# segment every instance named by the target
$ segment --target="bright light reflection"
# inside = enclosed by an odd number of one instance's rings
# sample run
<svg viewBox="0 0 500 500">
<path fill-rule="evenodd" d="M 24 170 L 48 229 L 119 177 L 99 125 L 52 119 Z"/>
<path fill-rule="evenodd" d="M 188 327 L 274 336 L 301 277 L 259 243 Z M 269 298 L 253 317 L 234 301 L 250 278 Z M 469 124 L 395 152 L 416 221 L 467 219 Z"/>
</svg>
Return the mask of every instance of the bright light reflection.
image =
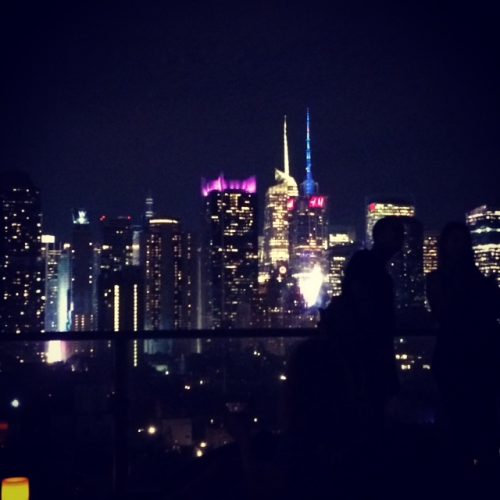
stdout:
<svg viewBox="0 0 500 500">
<path fill-rule="evenodd" d="M 63 346 L 62 341 L 49 341 L 46 345 L 46 360 L 48 364 L 60 362 L 64 361 L 63 350 Z"/>
<path fill-rule="evenodd" d="M 307 307 L 313 307 L 318 301 L 321 289 L 325 278 L 319 265 L 315 265 L 311 271 L 300 273 L 298 276 L 298 282 L 301 293 L 306 303 Z"/>
</svg>

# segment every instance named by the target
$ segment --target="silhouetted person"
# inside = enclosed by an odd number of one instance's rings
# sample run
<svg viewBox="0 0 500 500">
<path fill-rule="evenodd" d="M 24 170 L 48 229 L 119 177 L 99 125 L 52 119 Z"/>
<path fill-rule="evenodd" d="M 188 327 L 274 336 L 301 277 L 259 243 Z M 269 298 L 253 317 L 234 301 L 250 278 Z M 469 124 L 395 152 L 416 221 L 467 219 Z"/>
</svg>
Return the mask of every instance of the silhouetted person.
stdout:
<svg viewBox="0 0 500 500">
<path fill-rule="evenodd" d="M 475 265 L 470 232 L 464 223 L 453 222 L 446 225 L 440 236 L 438 244 L 438 269 L 430 274 L 427 281 L 427 293 L 431 310 L 439 324 L 434 357 L 433 370 L 440 393 L 452 440 L 460 448 L 459 455 L 469 464 L 476 462 L 488 464 L 498 458 L 498 437 L 496 433 L 496 414 L 495 401 L 498 389 L 498 326 L 497 319 L 500 315 L 500 297 L 498 289 L 493 279 L 484 277 Z"/>
<path fill-rule="evenodd" d="M 343 353 L 349 364 L 351 377 L 361 399 L 365 401 L 367 414 L 375 428 L 381 428 L 383 424 L 385 405 L 396 394 L 398 387 L 398 379 L 394 356 L 393 341 L 395 330 L 394 295 L 392 280 L 387 269 L 388 262 L 402 247 L 404 236 L 404 228 L 398 217 L 386 217 L 377 221 L 373 229 L 373 247 L 369 250 L 362 250 L 355 253 L 347 266 L 342 286 L 342 296 L 333 299 L 323 314 L 320 327 L 325 330 Z"/>
</svg>

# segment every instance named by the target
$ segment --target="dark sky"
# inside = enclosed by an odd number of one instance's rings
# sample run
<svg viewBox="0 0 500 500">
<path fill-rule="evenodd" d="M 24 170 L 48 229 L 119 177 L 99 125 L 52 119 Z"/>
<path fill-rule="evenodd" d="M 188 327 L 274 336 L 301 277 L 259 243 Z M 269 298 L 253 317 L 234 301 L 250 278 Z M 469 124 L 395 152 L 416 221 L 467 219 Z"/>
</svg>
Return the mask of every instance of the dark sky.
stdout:
<svg viewBox="0 0 500 500">
<path fill-rule="evenodd" d="M 96 219 L 101 213 L 141 215 L 145 193 L 152 189 L 158 213 L 181 217 L 189 229 L 198 227 L 200 176 L 215 176 L 221 171 L 234 179 L 257 173 L 260 193 L 265 191 L 282 159 L 282 117 L 288 114 L 292 172 L 300 182 L 304 176 L 305 108 L 310 106 L 312 123 L 313 171 L 322 191 L 330 196 L 331 222 L 361 224 L 364 197 L 372 192 L 415 197 L 418 215 L 428 228 L 439 228 L 447 219 L 462 219 L 464 211 L 485 202 L 500 203 L 499 175 L 499 17 L 491 2 L 413 2 L 405 7 L 371 2 L 369 9 L 359 3 L 265 2 L 252 3 L 186 2 L 106 6 L 88 3 L 79 7 L 46 3 L 31 10 L 29 3 L 2 13 L 2 126 L 1 169 L 22 168 L 29 172 L 42 190 L 45 231 L 68 236 L 71 207 L 87 207 Z"/>
</svg>

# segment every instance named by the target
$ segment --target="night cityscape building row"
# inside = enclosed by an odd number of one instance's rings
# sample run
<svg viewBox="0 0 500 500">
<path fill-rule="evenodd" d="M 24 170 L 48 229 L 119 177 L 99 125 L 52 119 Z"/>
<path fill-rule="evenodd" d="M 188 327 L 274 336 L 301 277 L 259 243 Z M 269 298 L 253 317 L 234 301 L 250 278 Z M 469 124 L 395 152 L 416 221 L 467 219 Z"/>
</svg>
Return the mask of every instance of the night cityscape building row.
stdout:
<svg viewBox="0 0 500 500">
<path fill-rule="evenodd" d="M 286 116 L 283 125 L 283 167 L 275 170 L 275 183 L 266 190 L 261 236 L 255 175 L 243 180 L 228 180 L 222 174 L 214 180 L 202 180 L 202 231 L 198 239 L 184 230 L 180 220 L 155 214 L 153 196 L 147 195 L 144 214 L 136 225 L 130 216 L 101 216 L 98 223 L 99 237 L 94 234 L 86 209 L 74 210 L 70 242 L 61 243 L 52 235 L 43 234 L 41 199 L 40 192 L 26 174 L 19 172 L 2 174 L 0 189 L 0 214 L 2 222 L 0 237 L 0 331 L 18 333 L 30 331 L 125 331 L 212 328 L 293 327 L 314 326 L 320 307 L 325 307 L 331 297 L 340 294 L 344 268 L 356 248 L 372 245 L 372 228 L 380 218 L 390 215 L 401 217 L 405 228 L 405 242 L 402 250 L 388 265 L 395 284 L 396 308 L 400 314 L 412 317 L 426 310 L 425 275 L 437 267 L 437 233 L 425 231 L 421 222 L 416 217 L 415 202 L 377 196 L 365 199 L 365 234 L 362 241 L 357 240 L 353 228 L 331 225 L 328 216 L 329 201 L 313 178 L 310 118 L 309 109 L 306 118 L 305 179 L 299 185 L 292 175 L 289 158 Z M 466 213 L 466 221 L 471 230 L 477 264 L 483 273 L 500 281 L 500 209 L 484 205 Z M 160 342 L 148 341 L 143 348 L 150 353 L 162 348 Z"/>
</svg>

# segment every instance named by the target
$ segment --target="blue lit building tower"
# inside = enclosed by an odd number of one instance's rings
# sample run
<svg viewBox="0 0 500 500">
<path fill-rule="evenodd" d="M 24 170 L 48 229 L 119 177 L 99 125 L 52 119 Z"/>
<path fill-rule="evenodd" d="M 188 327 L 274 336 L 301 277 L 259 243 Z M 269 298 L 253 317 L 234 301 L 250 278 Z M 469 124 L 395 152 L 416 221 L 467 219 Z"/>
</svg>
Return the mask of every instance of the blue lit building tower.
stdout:
<svg viewBox="0 0 500 500">
<path fill-rule="evenodd" d="M 318 183 L 314 181 L 312 171 L 310 123 L 310 114 L 308 108 L 306 118 L 306 178 L 301 184 L 300 196 L 289 198 L 288 207 L 290 215 L 290 267 L 292 275 L 297 281 L 307 307 L 311 308 L 323 305 L 326 299 L 327 265 L 328 232 L 327 197 L 319 194 Z"/>
</svg>

